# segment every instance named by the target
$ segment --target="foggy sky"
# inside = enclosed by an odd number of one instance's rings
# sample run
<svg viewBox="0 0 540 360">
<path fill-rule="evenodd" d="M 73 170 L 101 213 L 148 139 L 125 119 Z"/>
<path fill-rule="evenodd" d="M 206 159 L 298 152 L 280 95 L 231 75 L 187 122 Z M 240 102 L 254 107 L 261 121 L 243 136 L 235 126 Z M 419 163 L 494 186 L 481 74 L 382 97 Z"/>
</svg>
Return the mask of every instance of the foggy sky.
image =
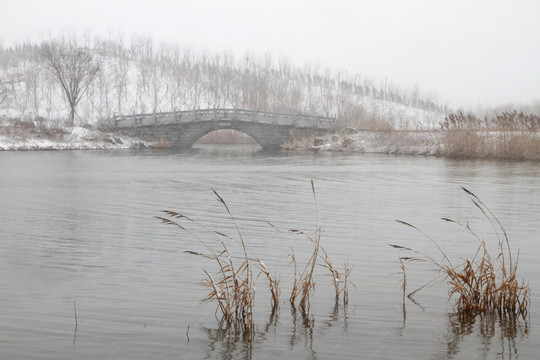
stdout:
<svg viewBox="0 0 540 360">
<path fill-rule="evenodd" d="M 417 86 L 423 91 L 435 91 L 442 101 L 454 106 L 496 105 L 510 102 L 527 103 L 540 97 L 540 0 L 487 1 L 463 0 L 444 1 L 428 0 L 372 0 L 329 1 L 315 0 L 274 0 L 270 1 L 248 0 L 194 0 L 190 1 L 170 0 L 143 1 L 139 0 L 1 0 L 2 19 L 0 23 L 0 41 L 5 47 L 28 40 L 38 41 L 52 31 L 86 27 L 93 34 L 122 34 L 127 41 L 134 35 L 149 35 L 157 41 L 209 51 L 232 50 L 238 57 L 249 51 L 258 54 L 271 53 L 275 59 L 285 56 L 298 65 L 306 63 L 373 77 L 381 82 L 387 79 L 407 88 Z"/>
</svg>

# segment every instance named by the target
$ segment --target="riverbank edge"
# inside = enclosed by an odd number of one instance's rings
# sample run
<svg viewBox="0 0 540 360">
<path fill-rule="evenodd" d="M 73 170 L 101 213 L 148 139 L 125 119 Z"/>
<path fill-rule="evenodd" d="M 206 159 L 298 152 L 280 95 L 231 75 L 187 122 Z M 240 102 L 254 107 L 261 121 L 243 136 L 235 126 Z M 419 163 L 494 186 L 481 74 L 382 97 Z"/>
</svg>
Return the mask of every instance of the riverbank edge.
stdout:
<svg viewBox="0 0 540 360">
<path fill-rule="evenodd" d="M 471 130 L 465 129 L 440 131 L 442 130 L 391 130 L 387 131 L 367 130 L 360 131 L 352 129 L 322 136 L 314 136 L 297 139 L 293 138 L 283 146 L 286 150 L 334 151 L 407 155 L 415 155 L 438 156 L 454 159 L 463 159 L 478 160 L 482 159 L 520 161 L 540 161 L 540 132 L 527 130 Z"/>
<path fill-rule="evenodd" d="M 438 156 L 451 158 L 476 159 L 523 160 L 540 161 L 540 133 L 525 131 L 465 131 L 417 130 L 364 130 L 346 129 L 341 131 L 324 135 L 314 135 L 296 138 L 292 137 L 281 146 L 284 151 L 315 151 L 409 155 Z M 126 149 L 166 149 L 170 147 L 169 143 L 163 140 L 151 142 L 130 136 L 120 131 L 103 130 L 91 127 L 57 128 L 43 128 L 25 125 L 16 126 L 0 126 L 0 151 L 99 150 Z"/>
<path fill-rule="evenodd" d="M 0 151 L 49 151 L 72 150 L 101 150 L 124 149 L 132 149 L 155 148 L 154 143 L 146 141 L 126 135 L 120 132 L 115 132 L 103 131 L 95 128 L 89 127 L 57 128 L 42 128 L 33 126 L 23 125 L 21 126 L 6 126 L 0 127 Z"/>
<path fill-rule="evenodd" d="M 336 134 L 330 134 L 322 136 L 314 136 L 302 138 L 292 138 L 287 142 L 283 144 L 283 150 L 299 150 L 349 152 L 364 153 L 396 154 L 401 155 L 420 155 L 439 156 L 443 155 L 443 143 L 444 137 L 442 132 L 438 130 L 420 130 L 416 131 L 396 130 L 383 131 L 375 130 L 346 130 Z"/>
<path fill-rule="evenodd" d="M 121 149 L 167 148 L 169 144 L 147 141 L 116 131 L 104 130 L 92 127 L 54 128 L 41 127 L 21 122 L 5 126 L 0 126 L 0 151 L 43 151 L 66 150 L 98 150 Z M 324 136 L 314 136 L 297 139 L 293 138 L 283 144 L 282 150 L 315 151 L 338 151 L 414 155 L 441 155 L 441 131 L 379 131 L 373 130 L 367 131 L 345 130 L 335 134 L 328 134 Z"/>
</svg>

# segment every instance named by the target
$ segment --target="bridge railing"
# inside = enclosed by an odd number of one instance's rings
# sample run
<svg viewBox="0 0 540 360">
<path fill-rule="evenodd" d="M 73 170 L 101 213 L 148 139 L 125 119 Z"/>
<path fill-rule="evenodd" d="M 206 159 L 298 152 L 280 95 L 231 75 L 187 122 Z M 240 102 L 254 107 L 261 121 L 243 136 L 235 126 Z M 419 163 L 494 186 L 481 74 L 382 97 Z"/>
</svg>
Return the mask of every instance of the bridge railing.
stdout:
<svg viewBox="0 0 540 360">
<path fill-rule="evenodd" d="M 109 120 L 110 126 L 118 128 L 155 125 L 196 122 L 201 121 L 225 121 L 229 120 L 242 121 L 299 127 L 326 129 L 332 129 L 335 125 L 335 118 L 300 114 L 290 114 L 239 109 L 201 109 L 203 110 L 180 111 L 153 113 L 126 115 L 116 116 Z"/>
</svg>

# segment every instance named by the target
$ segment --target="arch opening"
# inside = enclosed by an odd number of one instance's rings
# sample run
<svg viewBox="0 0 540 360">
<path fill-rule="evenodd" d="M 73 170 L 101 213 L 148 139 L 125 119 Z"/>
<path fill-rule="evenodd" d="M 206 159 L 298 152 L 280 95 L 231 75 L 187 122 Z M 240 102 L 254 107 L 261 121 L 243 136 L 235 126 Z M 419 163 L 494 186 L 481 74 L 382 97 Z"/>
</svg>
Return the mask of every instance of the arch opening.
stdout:
<svg viewBox="0 0 540 360">
<path fill-rule="evenodd" d="M 200 138 L 193 144 L 193 148 L 212 146 L 242 146 L 254 148 L 262 148 L 258 142 L 254 138 L 247 134 L 243 132 L 237 130 L 231 129 L 218 129 L 209 132 Z"/>
</svg>

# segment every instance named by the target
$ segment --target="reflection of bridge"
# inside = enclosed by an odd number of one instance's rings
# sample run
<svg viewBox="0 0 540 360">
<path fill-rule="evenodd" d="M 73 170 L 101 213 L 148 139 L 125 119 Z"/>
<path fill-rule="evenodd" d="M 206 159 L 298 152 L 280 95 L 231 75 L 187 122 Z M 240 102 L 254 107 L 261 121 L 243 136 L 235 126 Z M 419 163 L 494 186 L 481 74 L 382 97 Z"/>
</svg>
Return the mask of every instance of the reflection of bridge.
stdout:
<svg viewBox="0 0 540 360">
<path fill-rule="evenodd" d="M 184 148 L 189 148 L 199 139 L 210 132 L 222 129 L 233 129 L 249 135 L 265 149 L 277 149 L 283 141 L 289 139 L 291 135 L 304 135 L 314 131 L 321 132 L 329 131 L 334 128 L 334 118 L 304 115 L 285 114 L 235 109 L 209 109 L 188 111 L 117 116 L 111 119 L 110 123 L 113 127 L 123 130 L 131 135 L 140 137 L 146 140 L 158 140 L 162 139 L 170 142 L 171 147 Z"/>
</svg>

